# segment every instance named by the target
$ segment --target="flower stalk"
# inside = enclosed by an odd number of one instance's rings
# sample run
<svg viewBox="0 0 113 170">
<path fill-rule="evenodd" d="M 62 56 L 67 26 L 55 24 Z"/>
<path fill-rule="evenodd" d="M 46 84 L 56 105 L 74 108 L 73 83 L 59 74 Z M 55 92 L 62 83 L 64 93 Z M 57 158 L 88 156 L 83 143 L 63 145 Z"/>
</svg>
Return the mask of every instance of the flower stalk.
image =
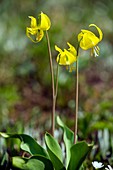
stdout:
<svg viewBox="0 0 113 170">
<path fill-rule="evenodd" d="M 52 109 L 51 122 L 52 126 L 51 127 L 51 133 L 54 137 L 55 125 L 55 112 L 56 98 L 55 89 L 54 74 L 53 63 L 51 50 L 49 36 L 47 30 L 46 32 L 46 36 L 48 48 L 49 57 L 50 67 L 51 76 L 52 88 L 52 99 L 53 97 L 52 103 L 53 101 L 52 105 Z"/>
<path fill-rule="evenodd" d="M 76 144 L 77 139 L 77 135 L 78 123 L 78 80 L 79 82 L 78 77 L 79 79 L 78 70 L 78 60 L 77 58 L 76 64 L 76 68 L 75 79 L 76 77 L 75 86 L 75 112 L 74 125 L 74 143 Z"/>
<path fill-rule="evenodd" d="M 59 64 L 57 64 L 56 73 L 56 81 L 55 94 L 55 98 L 57 98 L 58 90 L 58 81 L 59 69 Z"/>
<path fill-rule="evenodd" d="M 74 141 L 75 145 L 77 141 L 77 137 L 78 125 L 78 90 L 79 78 L 78 63 L 79 48 L 80 41 L 79 43 L 78 41 L 77 52 L 77 56 L 76 65 L 75 80 L 75 110 L 74 125 Z"/>
</svg>

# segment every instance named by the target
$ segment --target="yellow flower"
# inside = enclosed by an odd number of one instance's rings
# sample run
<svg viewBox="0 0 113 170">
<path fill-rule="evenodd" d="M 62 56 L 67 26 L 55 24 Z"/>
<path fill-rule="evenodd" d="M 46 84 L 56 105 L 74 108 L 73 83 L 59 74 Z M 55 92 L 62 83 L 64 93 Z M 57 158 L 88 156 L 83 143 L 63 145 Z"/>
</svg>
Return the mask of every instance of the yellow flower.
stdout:
<svg viewBox="0 0 113 170">
<path fill-rule="evenodd" d="M 94 24 L 90 24 L 89 27 L 94 26 L 97 30 L 99 34 L 99 37 L 98 37 L 92 32 L 88 30 L 81 30 L 81 31 L 78 35 L 78 40 L 80 44 L 80 47 L 84 50 L 92 49 L 91 50 L 91 54 L 97 56 L 99 55 L 99 47 L 97 45 L 102 39 L 103 38 L 103 34 L 100 28 L 98 27 Z"/>
<path fill-rule="evenodd" d="M 42 40 L 42 39 L 44 35 L 44 31 L 49 29 L 51 25 L 51 24 L 50 20 L 48 16 L 42 12 L 41 13 L 38 17 L 38 20 L 32 16 L 30 16 L 28 17 L 32 20 L 31 21 L 30 27 L 27 27 L 26 30 L 26 34 L 31 40 L 32 41 L 35 43 L 36 43 Z"/>
<path fill-rule="evenodd" d="M 57 50 L 59 53 L 57 57 L 57 62 L 61 65 L 70 65 L 75 62 L 76 62 L 77 58 L 77 53 L 75 48 L 69 43 L 67 43 L 69 47 L 69 48 L 67 51 L 65 48 L 63 52 L 59 47 L 58 47 L 55 45 L 56 52 Z"/>
</svg>

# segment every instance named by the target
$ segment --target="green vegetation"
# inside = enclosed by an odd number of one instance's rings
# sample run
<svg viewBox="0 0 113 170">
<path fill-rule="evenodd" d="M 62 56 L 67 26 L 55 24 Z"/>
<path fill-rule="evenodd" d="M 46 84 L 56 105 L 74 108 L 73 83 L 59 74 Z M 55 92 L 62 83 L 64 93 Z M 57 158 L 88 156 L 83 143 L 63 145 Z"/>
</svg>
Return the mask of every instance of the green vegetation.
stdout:
<svg viewBox="0 0 113 170">
<path fill-rule="evenodd" d="M 77 36 L 81 29 L 88 29 L 89 24 L 93 23 L 99 26 L 103 33 L 103 40 L 99 45 L 100 51 L 100 55 L 95 58 L 90 56 L 90 51 L 84 51 L 80 49 L 79 64 L 79 98 L 78 131 L 78 141 L 85 140 L 89 143 L 94 143 L 94 147 L 83 164 L 84 169 L 93 169 L 91 162 L 96 160 L 102 162 L 106 165 L 110 164 L 113 168 L 113 87 L 113 23 L 113 0 L 100 0 L 96 1 L 90 0 L 67 0 L 47 0 L 35 0 L 33 1 L 29 0 L 25 1 L 3 0 L 0 3 L 0 83 L 0 131 L 9 134 L 20 134 L 24 133 L 31 136 L 39 142 L 43 147 L 44 143 L 43 138 L 46 131 L 50 132 L 51 124 L 50 120 L 52 103 L 51 80 L 50 70 L 46 38 L 44 37 L 42 41 L 37 44 L 33 44 L 26 36 L 26 27 L 29 26 L 30 20 L 28 16 L 38 17 L 38 13 L 42 11 L 50 17 L 52 25 L 49 33 L 54 65 L 56 64 L 57 53 L 54 47 L 56 43 L 61 49 L 66 48 L 66 42 L 71 42 L 73 46 L 77 44 Z M 74 121 L 75 95 L 74 88 L 75 84 L 74 79 L 75 73 L 74 71 L 70 72 L 60 65 L 59 70 L 59 83 L 58 96 L 56 110 L 57 114 L 70 129 L 74 130 Z M 10 139 L 6 140 L 0 137 L 0 164 L 6 166 L 9 155 L 14 158 L 12 162 L 19 162 L 18 167 L 25 163 L 26 168 L 35 164 L 40 167 L 40 170 L 44 168 L 43 164 L 34 157 L 29 160 L 19 158 L 15 156 L 20 154 L 20 139 Z M 58 141 L 62 144 L 62 134 L 58 126 Z M 98 36 L 98 32 L 92 26 L 91 30 Z M 63 130 L 65 132 L 60 122 L 58 124 Z M 48 162 L 50 161 L 44 159 L 43 161 Z M 50 162 L 50 168 L 53 168 Z M 7 146 L 7 153 L 5 152 Z"/>
</svg>

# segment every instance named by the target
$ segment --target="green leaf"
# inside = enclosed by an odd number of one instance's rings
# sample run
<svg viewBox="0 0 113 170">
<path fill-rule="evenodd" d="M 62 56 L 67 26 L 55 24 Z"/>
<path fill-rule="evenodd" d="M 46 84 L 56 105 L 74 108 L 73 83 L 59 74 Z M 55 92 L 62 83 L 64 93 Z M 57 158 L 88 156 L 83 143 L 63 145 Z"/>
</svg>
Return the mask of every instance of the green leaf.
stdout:
<svg viewBox="0 0 113 170">
<path fill-rule="evenodd" d="M 47 150 L 49 154 L 51 160 L 55 168 L 55 170 L 65 170 L 65 168 L 62 162 L 63 162 L 62 150 L 61 149 L 57 141 L 48 133 L 46 133 L 45 136 L 45 140 L 47 148 Z"/>
<path fill-rule="evenodd" d="M 74 142 L 74 134 L 61 120 L 59 116 L 57 116 L 57 121 L 58 125 L 62 128 L 64 133 L 63 134 L 63 138 L 66 148 L 66 168 L 68 166 L 71 154 L 70 156 L 70 149 L 72 146 Z"/>
<path fill-rule="evenodd" d="M 33 138 L 28 135 L 24 134 L 8 134 L 0 132 L 0 135 L 5 138 L 17 138 L 21 140 L 21 146 L 20 146 L 22 150 L 23 150 L 30 153 L 31 155 L 35 155 L 36 154 L 41 155 L 47 158 L 48 158 L 48 155 L 45 149 L 38 144 Z"/>
<path fill-rule="evenodd" d="M 14 167 L 21 168 L 21 169 L 24 168 L 22 169 L 30 168 L 26 170 L 28 170 L 34 168 L 33 170 L 35 169 L 36 170 L 36 167 L 38 170 L 37 165 L 37 164 L 43 168 L 44 166 L 44 170 L 54 170 L 53 166 L 50 160 L 44 157 L 39 155 L 34 155 L 36 156 L 33 156 L 28 159 L 29 158 L 14 157 L 12 159 L 12 163 Z"/>
<path fill-rule="evenodd" d="M 37 159 L 44 163 L 45 167 L 45 169 L 43 170 L 54 170 L 54 168 L 52 162 L 51 163 L 50 159 L 44 157 L 39 155 L 36 155 L 31 158 L 36 159 Z"/>
<path fill-rule="evenodd" d="M 71 156 L 68 168 L 66 169 L 69 170 L 78 170 L 82 164 L 88 154 L 91 150 L 93 146 L 92 144 L 90 145 L 89 146 L 86 142 L 82 141 L 84 142 L 79 142 L 76 144 L 75 144 L 72 146 L 70 152 L 71 150 Z"/>
<path fill-rule="evenodd" d="M 37 170 L 35 169 L 39 170 L 37 169 L 41 170 L 45 170 L 45 166 L 43 162 L 39 161 L 38 159 L 32 158 L 29 159 L 25 158 L 17 157 L 13 157 L 12 160 L 12 165 L 17 168 L 24 170 Z"/>
</svg>

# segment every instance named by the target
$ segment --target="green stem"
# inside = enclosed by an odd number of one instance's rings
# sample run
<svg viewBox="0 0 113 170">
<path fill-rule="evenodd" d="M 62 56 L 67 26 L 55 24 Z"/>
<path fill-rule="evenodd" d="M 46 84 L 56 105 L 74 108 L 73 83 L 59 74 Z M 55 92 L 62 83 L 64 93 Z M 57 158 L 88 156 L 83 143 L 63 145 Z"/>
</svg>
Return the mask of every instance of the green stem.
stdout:
<svg viewBox="0 0 113 170">
<path fill-rule="evenodd" d="M 46 30 L 46 36 L 48 48 L 49 56 L 50 68 L 51 74 L 52 88 L 52 96 L 53 100 L 52 103 L 53 101 L 52 105 L 52 109 L 51 122 L 52 123 L 51 130 L 52 135 L 54 136 L 55 126 L 55 111 L 56 99 L 55 90 L 54 75 L 53 65 L 52 56 L 50 44 L 48 32 Z"/>
<path fill-rule="evenodd" d="M 77 58 L 76 65 L 76 75 L 75 88 L 76 86 L 75 91 L 76 92 L 75 95 L 76 93 L 75 100 L 75 108 L 76 106 L 75 111 L 75 120 L 74 133 L 74 142 L 76 145 L 77 135 L 77 130 L 78 126 L 77 128 L 78 118 L 78 60 Z"/>
</svg>

